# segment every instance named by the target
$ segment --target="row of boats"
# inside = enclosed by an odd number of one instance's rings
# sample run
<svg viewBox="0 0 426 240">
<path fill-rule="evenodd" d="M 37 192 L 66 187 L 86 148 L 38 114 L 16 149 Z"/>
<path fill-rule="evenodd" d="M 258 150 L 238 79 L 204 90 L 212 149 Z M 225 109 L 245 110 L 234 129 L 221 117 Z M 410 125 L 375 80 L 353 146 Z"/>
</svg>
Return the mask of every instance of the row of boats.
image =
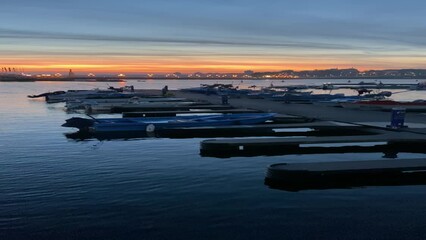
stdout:
<svg viewBox="0 0 426 240">
<path fill-rule="evenodd" d="M 367 82 L 351 83 L 349 80 L 348 83 L 324 83 L 321 85 L 273 85 L 272 82 L 270 86 L 259 89 L 256 85 L 249 86 L 248 89 L 237 86 L 233 86 L 233 84 L 222 84 L 218 83 L 214 84 L 201 84 L 200 87 L 196 87 L 184 89 L 186 91 L 205 94 L 216 94 L 220 95 L 224 94 L 231 95 L 247 95 L 254 98 L 258 97 L 263 98 L 272 97 L 276 95 L 282 94 L 282 90 L 292 93 L 296 91 L 311 89 L 326 90 L 345 89 L 349 89 L 363 93 L 366 92 L 370 93 L 372 91 L 366 91 L 364 90 L 371 89 L 377 90 L 380 94 L 380 90 L 386 89 L 403 90 L 426 90 L 426 81 L 419 82 L 414 84 L 407 84 L 409 83 L 401 84 L 374 82 Z M 384 92 L 385 94 L 389 94 L 389 92 Z M 373 93 L 370 97 L 374 97 Z"/>
<path fill-rule="evenodd" d="M 358 91 L 358 95 L 352 96 L 346 96 L 340 93 L 334 94 L 329 93 L 325 94 L 316 94 L 308 89 L 306 85 L 280 86 L 271 86 L 258 89 L 255 85 L 248 89 L 241 89 L 237 86 L 235 87 L 230 84 L 220 84 L 206 85 L 204 84 L 199 87 L 193 88 L 183 89 L 183 91 L 206 94 L 228 95 L 234 97 L 245 97 L 257 99 L 267 99 L 275 101 L 292 102 L 299 102 L 310 103 L 320 101 L 327 101 L 336 99 L 347 100 L 381 99 L 392 96 L 392 92 L 388 91 L 381 91 L 373 93 L 370 91 Z"/>
<path fill-rule="evenodd" d="M 417 100 L 408 102 L 396 101 L 388 99 L 394 94 L 390 91 L 375 91 L 365 88 L 352 88 L 359 93 L 356 95 L 347 95 L 339 93 L 335 94 L 330 93 L 324 94 L 316 94 L 312 91 L 308 90 L 305 85 L 283 86 L 272 86 L 258 90 L 252 89 L 239 89 L 228 84 L 215 84 L 213 85 L 203 85 L 197 88 L 186 89 L 186 91 L 208 94 L 227 95 L 235 97 L 243 97 L 259 99 L 265 99 L 275 101 L 280 101 L 290 103 L 309 103 L 326 106 L 371 110 L 379 110 L 388 111 L 394 108 L 404 108 L 408 111 L 426 111 L 426 104 L 425 100 Z M 399 85 L 393 87 L 404 87 Z M 415 89 L 419 91 L 423 89 Z"/>
<path fill-rule="evenodd" d="M 405 102 L 389 100 L 370 100 L 369 101 L 365 101 L 343 102 L 337 102 L 336 105 L 345 108 L 365 110 L 391 111 L 393 109 L 398 108 L 403 109 L 407 111 L 414 112 L 426 112 L 426 100 L 418 100 L 409 102 Z"/>
<path fill-rule="evenodd" d="M 46 93 L 28 97 L 33 98 L 44 97 L 47 102 L 65 102 L 66 109 L 70 111 L 77 111 L 82 110 L 88 114 L 93 113 L 131 112 L 142 109 L 156 110 L 186 108 L 196 108 L 204 105 L 207 109 L 210 103 L 204 102 L 196 102 L 165 95 L 147 94 L 147 91 L 136 90 L 132 87 L 124 87 L 122 88 L 112 88 L 104 90 L 99 89 L 89 90 L 71 90 Z M 273 118 L 275 114 L 271 113 L 241 113 L 237 114 L 212 114 L 205 116 L 196 115 L 167 117 L 108 118 L 96 118 L 92 117 L 86 118 L 69 118 L 62 126 L 76 128 L 81 131 L 94 133 L 105 132 L 151 132 L 163 129 L 178 128 L 225 126 L 230 125 L 245 125 L 263 123 Z M 337 107 L 382 110 L 390 110 L 396 107 L 401 107 L 409 111 L 426 111 L 426 101 L 422 100 L 410 102 L 398 102 L 384 99 L 392 93 L 382 92 L 373 94 L 369 93 L 356 96 L 346 96 L 342 94 L 315 94 L 311 92 L 303 92 L 299 89 L 290 87 L 278 94 L 272 95 L 269 99 L 276 101 L 307 102 Z M 225 94 L 230 91 L 240 91 L 230 85 L 217 84 L 213 86 L 201 86 L 211 91 L 216 88 L 216 94 Z M 265 98 L 266 94 L 275 91 L 270 88 L 259 93 L 258 92 L 244 93 L 248 98 L 256 94 Z M 193 92 L 194 89 L 187 89 Z"/>
<path fill-rule="evenodd" d="M 44 98 L 47 103 L 54 103 L 70 101 L 74 100 L 99 98 L 112 99 L 139 97 L 145 96 L 146 94 L 140 91 L 135 90 L 133 86 L 127 86 L 118 88 L 110 87 L 107 89 L 101 89 L 95 88 L 97 89 L 83 90 L 77 90 L 57 91 L 44 93 L 36 95 L 28 95 L 29 98 Z"/>
<path fill-rule="evenodd" d="M 227 114 L 213 113 L 206 115 L 195 114 L 182 116 L 164 117 L 104 118 L 96 118 L 88 114 L 88 117 L 75 117 L 67 119 L 63 126 L 77 129 L 81 132 L 93 134 L 115 133 L 148 133 L 157 132 L 166 129 L 202 127 L 227 126 L 234 125 L 249 125 L 263 123 L 273 118 L 276 113 L 247 113 Z M 184 107 L 196 108 L 200 106 L 210 107 L 209 103 L 205 102 L 198 102 L 190 101 L 184 98 L 178 98 L 161 95 L 148 95 L 146 91 L 136 90 L 132 87 L 126 87 L 124 88 L 112 88 L 105 90 L 96 89 L 92 90 L 75 90 L 52 92 L 37 95 L 27 96 L 31 98 L 39 98 L 44 97 L 48 103 L 65 102 L 65 109 L 74 111 L 83 110 L 87 113 L 107 113 L 114 112 L 118 108 L 128 111 L 137 110 L 141 108 L 147 109 L 160 110 L 168 108 L 177 109 Z"/>
<path fill-rule="evenodd" d="M 127 111 L 142 109 L 162 109 L 205 105 L 208 103 L 199 101 L 198 102 L 190 101 L 184 98 L 177 98 L 164 95 L 147 94 L 147 92 L 142 90 L 135 90 L 133 86 L 127 86 L 122 88 L 97 89 L 87 90 L 74 90 L 50 92 L 37 95 L 30 95 L 29 98 L 42 98 L 44 97 L 47 103 L 54 103 L 65 102 L 65 108 L 69 111 L 83 111 L 90 114 L 99 113 L 107 113 Z"/>
</svg>

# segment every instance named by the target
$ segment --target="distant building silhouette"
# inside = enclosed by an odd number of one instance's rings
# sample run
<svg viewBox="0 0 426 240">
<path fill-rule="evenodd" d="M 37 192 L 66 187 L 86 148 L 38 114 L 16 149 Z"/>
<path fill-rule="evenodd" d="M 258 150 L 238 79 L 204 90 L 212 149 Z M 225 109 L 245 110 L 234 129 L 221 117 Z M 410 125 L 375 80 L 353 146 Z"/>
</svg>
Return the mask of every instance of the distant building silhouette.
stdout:
<svg viewBox="0 0 426 240">
<path fill-rule="evenodd" d="M 69 72 L 68 77 L 70 78 L 74 78 L 75 76 L 74 71 L 73 73 L 72 69 L 69 69 Z"/>
</svg>

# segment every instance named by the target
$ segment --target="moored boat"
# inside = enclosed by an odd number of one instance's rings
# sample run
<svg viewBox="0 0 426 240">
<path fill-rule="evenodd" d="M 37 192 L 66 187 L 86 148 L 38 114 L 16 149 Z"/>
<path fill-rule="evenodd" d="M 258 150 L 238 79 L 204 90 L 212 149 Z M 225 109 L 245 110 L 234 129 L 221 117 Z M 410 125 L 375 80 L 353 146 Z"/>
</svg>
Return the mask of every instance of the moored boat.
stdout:
<svg viewBox="0 0 426 240">
<path fill-rule="evenodd" d="M 272 96 L 272 100 L 276 101 L 295 102 L 306 102 L 325 101 L 334 99 L 339 98 L 343 98 L 346 96 L 343 94 L 312 94 L 312 92 L 299 92 L 295 93 L 291 92 L 290 93 L 286 93 Z"/>
<path fill-rule="evenodd" d="M 372 110 L 390 111 L 394 108 L 403 108 L 407 111 L 415 111 L 422 112 L 426 111 L 426 100 L 418 100 L 409 102 L 405 102 L 389 100 L 373 100 L 369 101 L 361 101 L 349 102 L 341 103 L 341 106 L 345 108 Z"/>
<path fill-rule="evenodd" d="M 143 97 L 147 95 L 137 91 L 131 86 L 127 86 L 120 88 L 115 88 L 111 87 L 107 89 L 102 89 L 80 90 L 75 90 L 61 91 L 49 92 L 37 95 L 29 95 L 28 98 L 35 98 L 44 97 L 47 103 L 52 103 L 63 102 L 71 100 L 81 99 L 96 98 L 129 98 L 137 96 L 138 97 Z"/>
<path fill-rule="evenodd" d="M 110 118 L 98 119 L 78 118 L 76 117 L 65 120 L 67 121 L 61 126 L 66 127 L 70 127 L 77 128 L 81 131 L 87 131 L 95 133 L 98 132 L 124 132 L 139 131 L 152 132 L 159 129 L 166 128 L 193 127 L 223 126 L 232 125 L 245 125 L 262 123 L 273 118 L 276 113 L 248 113 L 244 114 L 233 114 L 219 115 L 197 116 L 162 117 L 136 118 Z"/>
<path fill-rule="evenodd" d="M 68 110 L 79 109 L 84 109 L 88 106 L 97 105 L 114 105 L 127 104 L 145 102 L 181 102 L 187 100 L 184 98 L 175 98 L 153 97 L 144 97 L 146 98 L 138 97 L 134 97 L 130 98 L 107 98 L 85 99 L 76 99 L 67 101 L 65 106 Z"/>
<path fill-rule="evenodd" d="M 164 108 L 168 107 L 170 108 L 186 106 L 204 105 L 208 105 L 208 103 L 204 102 L 183 101 L 169 102 L 161 102 L 139 101 L 134 101 L 136 102 L 118 103 L 103 103 L 87 105 L 85 107 L 85 111 L 88 113 L 107 113 L 112 112 L 112 109 L 119 108 L 126 109 L 130 111 L 132 109 L 147 108 Z"/>
</svg>

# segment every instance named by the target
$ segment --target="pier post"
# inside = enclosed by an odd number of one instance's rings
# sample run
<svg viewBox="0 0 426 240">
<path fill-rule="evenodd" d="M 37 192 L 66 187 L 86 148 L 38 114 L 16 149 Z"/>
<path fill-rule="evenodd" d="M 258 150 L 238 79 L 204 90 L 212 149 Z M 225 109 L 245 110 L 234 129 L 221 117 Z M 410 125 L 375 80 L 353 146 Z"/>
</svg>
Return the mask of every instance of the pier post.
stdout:
<svg viewBox="0 0 426 240">
<path fill-rule="evenodd" d="M 405 111 L 407 111 L 403 108 L 392 108 L 391 115 L 391 121 L 390 125 L 386 126 L 388 127 L 396 129 L 402 128 L 404 127 L 405 115 Z"/>
</svg>

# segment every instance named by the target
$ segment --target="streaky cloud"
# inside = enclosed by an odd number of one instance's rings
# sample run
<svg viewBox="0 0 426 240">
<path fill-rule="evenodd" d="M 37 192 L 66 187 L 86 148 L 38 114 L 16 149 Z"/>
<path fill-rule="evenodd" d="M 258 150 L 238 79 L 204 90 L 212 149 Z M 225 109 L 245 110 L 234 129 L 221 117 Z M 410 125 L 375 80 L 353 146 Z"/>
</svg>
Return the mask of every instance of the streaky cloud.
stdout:
<svg viewBox="0 0 426 240">
<path fill-rule="evenodd" d="M 208 40 L 204 39 L 166 38 L 136 37 L 126 36 L 96 35 L 84 34 L 79 34 L 57 33 L 53 32 L 31 31 L 22 30 L 0 29 L 0 38 L 23 39 L 41 39 L 64 40 L 93 41 L 124 42 L 146 42 L 151 43 L 174 44 L 203 45 L 205 44 L 210 45 L 237 46 L 269 47 L 307 48 L 312 49 L 334 49 L 341 50 L 352 49 L 352 46 L 340 44 L 317 43 L 311 42 L 282 42 L 278 43 L 266 42 L 232 41 Z"/>
</svg>

